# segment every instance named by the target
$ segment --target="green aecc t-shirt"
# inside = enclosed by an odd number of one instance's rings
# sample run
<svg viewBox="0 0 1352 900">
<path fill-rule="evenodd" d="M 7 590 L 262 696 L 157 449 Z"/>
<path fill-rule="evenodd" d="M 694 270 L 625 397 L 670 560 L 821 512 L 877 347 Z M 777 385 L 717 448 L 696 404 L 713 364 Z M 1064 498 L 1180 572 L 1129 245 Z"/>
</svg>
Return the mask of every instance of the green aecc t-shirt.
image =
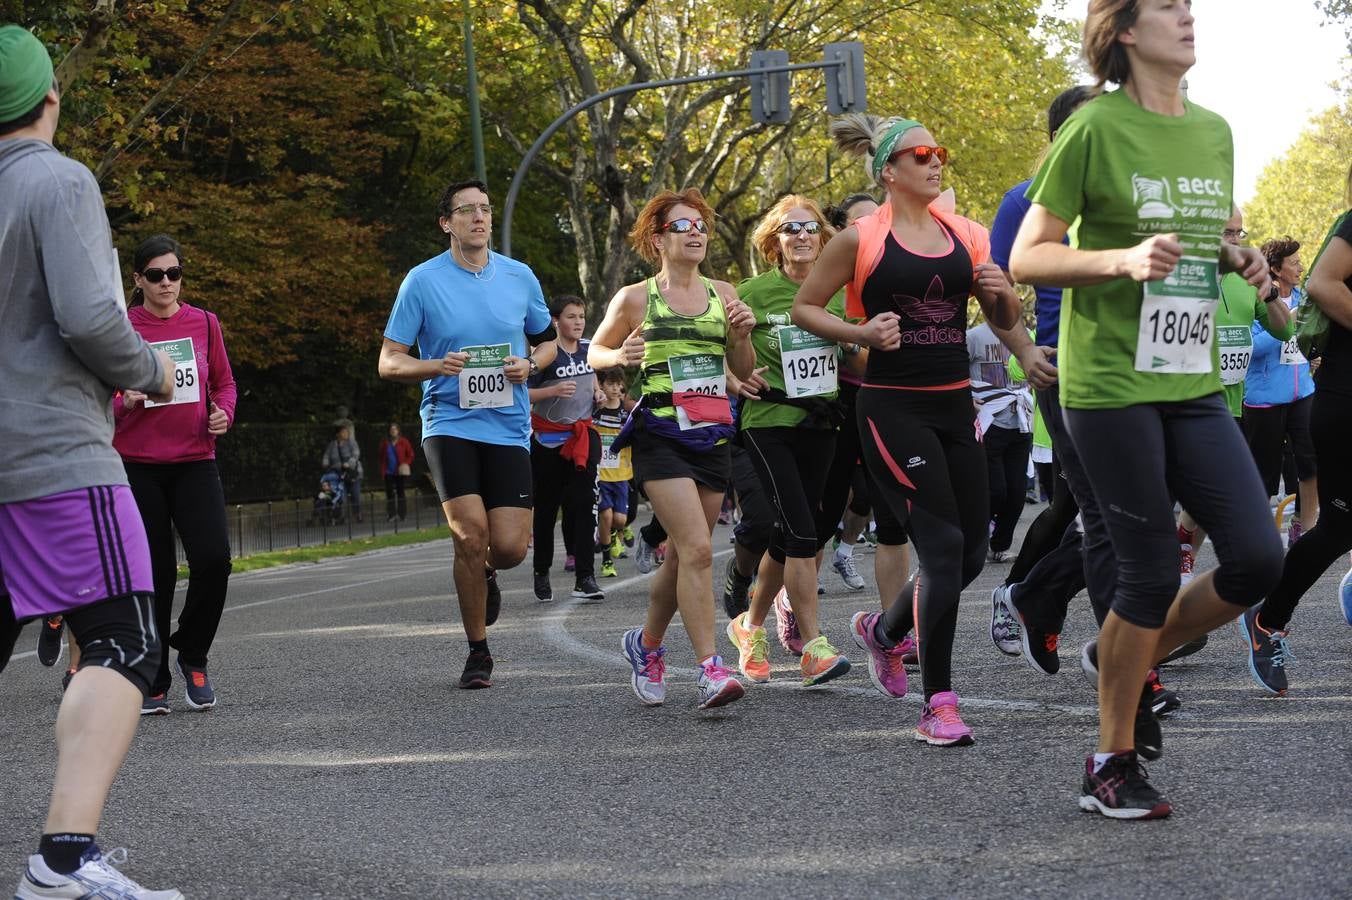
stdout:
<svg viewBox="0 0 1352 900">
<path fill-rule="evenodd" d="M 1119 89 L 1090 101 L 1074 113 L 1058 133 L 1045 162 L 1028 190 L 1027 197 L 1070 225 L 1072 246 L 1083 251 L 1129 248 L 1154 235 L 1176 233 L 1186 250 L 1176 269 L 1164 280 L 1143 284 L 1124 278 L 1064 291 L 1058 355 L 1062 405 L 1071 408 L 1118 408 L 1145 403 L 1189 400 L 1221 391 L 1215 337 L 1215 316 L 1219 298 L 1218 260 L 1222 231 L 1232 209 L 1233 149 L 1230 127 L 1221 117 L 1188 101 L 1182 117 L 1146 112 Z"/>
</svg>

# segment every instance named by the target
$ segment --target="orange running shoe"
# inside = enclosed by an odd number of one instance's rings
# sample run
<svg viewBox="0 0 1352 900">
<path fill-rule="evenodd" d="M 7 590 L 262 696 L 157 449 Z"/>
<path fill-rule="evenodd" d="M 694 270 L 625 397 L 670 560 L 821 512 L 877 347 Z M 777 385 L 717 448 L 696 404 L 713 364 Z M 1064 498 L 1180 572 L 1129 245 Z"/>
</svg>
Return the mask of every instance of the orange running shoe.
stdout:
<svg viewBox="0 0 1352 900">
<path fill-rule="evenodd" d="M 770 679 L 770 667 L 768 659 L 766 633 L 764 626 L 752 627 L 749 622 L 749 613 L 744 613 L 729 621 L 726 632 L 729 639 L 739 652 L 738 670 L 753 683 L 767 683 Z"/>
<path fill-rule="evenodd" d="M 820 635 L 804 645 L 801 661 L 802 683 L 804 687 L 819 685 L 847 673 L 851 666 L 849 660 L 837 651 L 827 640 L 824 635 Z"/>
</svg>

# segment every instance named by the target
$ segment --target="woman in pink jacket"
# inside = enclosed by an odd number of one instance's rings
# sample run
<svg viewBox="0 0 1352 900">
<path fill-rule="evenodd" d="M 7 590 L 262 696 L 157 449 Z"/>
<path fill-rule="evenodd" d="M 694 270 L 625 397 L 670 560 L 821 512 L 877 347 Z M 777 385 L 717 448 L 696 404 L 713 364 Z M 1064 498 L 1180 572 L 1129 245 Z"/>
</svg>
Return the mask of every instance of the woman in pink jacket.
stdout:
<svg viewBox="0 0 1352 900">
<path fill-rule="evenodd" d="M 149 538 L 155 595 L 156 626 L 166 643 L 156 680 L 143 704 L 142 714 L 167 714 L 170 710 L 166 695 L 171 682 L 169 647 L 177 649 L 176 667 L 185 681 L 185 700 L 194 710 L 213 707 L 217 699 L 207 674 L 208 654 L 222 615 L 232 563 L 223 491 L 215 459 L 215 442 L 234 422 L 236 388 L 217 316 L 180 300 L 183 274 L 181 246 L 167 235 L 156 235 L 141 243 L 134 256 L 134 288 L 128 313 L 134 329 L 154 347 L 166 350 L 176 364 L 174 397 L 170 403 L 154 404 L 138 391 L 127 390 L 114 400 L 115 430 L 114 446 L 120 453 Z M 189 570 L 188 588 L 176 632 L 170 635 L 176 576 L 175 529 L 184 548 Z"/>
</svg>

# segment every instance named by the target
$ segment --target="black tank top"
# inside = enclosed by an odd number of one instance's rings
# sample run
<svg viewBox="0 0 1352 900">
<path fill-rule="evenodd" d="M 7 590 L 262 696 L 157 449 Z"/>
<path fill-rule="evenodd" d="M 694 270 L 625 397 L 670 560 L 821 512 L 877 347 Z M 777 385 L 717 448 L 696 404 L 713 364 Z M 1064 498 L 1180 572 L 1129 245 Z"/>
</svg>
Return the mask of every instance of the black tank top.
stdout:
<svg viewBox="0 0 1352 900">
<path fill-rule="evenodd" d="M 916 254 L 901 246 L 894 234 L 887 235 L 881 260 L 865 282 L 861 295 L 866 315 L 871 318 L 887 311 L 900 316 L 901 346 L 895 351 L 870 350 L 865 379 L 867 383 L 906 387 L 929 387 L 965 381 L 969 374 L 966 340 L 967 302 L 974 282 L 970 255 L 948 226 L 940 223 L 949 237 L 952 247 L 937 258 Z"/>
</svg>

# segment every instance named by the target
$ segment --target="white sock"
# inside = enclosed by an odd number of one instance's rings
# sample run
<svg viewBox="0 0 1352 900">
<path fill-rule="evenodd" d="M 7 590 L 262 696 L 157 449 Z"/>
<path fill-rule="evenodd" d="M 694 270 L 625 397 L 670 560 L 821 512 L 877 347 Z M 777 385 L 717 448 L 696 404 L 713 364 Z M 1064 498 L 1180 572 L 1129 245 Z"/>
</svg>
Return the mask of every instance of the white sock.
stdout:
<svg viewBox="0 0 1352 900">
<path fill-rule="evenodd" d="M 1117 754 L 1113 753 L 1094 753 L 1094 773 L 1097 773 L 1107 761 Z"/>
</svg>

